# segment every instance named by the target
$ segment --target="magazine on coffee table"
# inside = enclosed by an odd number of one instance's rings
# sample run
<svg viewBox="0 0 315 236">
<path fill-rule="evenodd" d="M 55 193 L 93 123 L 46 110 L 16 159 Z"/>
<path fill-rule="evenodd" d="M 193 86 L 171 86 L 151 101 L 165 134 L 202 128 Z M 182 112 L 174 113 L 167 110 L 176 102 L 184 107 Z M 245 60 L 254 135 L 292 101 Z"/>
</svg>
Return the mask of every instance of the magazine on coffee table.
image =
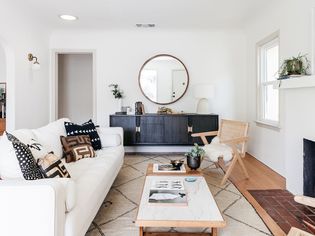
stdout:
<svg viewBox="0 0 315 236">
<path fill-rule="evenodd" d="M 153 164 L 153 173 L 186 173 L 186 170 L 185 165 L 181 165 L 181 167 L 179 168 L 173 167 L 173 165 L 171 164 Z"/>
<path fill-rule="evenodd" d="M 149 198 L 149 203 L 156 204 L 164 204 L 187 205 L 187 196 L 185 190 L 183 181 L 179 180 L 155 180 L 157 181 L 153 181 L 150 189 Z"/>
</svg>

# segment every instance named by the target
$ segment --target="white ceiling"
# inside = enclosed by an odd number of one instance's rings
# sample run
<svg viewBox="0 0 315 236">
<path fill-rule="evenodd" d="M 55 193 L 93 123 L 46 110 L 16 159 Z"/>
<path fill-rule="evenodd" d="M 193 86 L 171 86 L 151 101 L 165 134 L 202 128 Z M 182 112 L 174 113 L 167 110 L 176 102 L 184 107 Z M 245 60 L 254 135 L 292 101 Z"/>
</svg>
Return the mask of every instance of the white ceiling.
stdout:
<svg viewBox="0 0 315 236">
<path fill-rule="evenodd" d="M 136 23 L 155 23 L 159 29 L 172 29 L 176 28 L 181 29 L 230 28 L 235 28 L 242 27 L 242 25 L 259 11 L 275 0 L 23 0 L 10 0 L 11 3 L 14 2 L 25 9 L 25 14 L 33 15 L 38 20 L 53 29 L 101 29 L 124 28 L 134 28 Z M 72 14 L 80 18 L 74 22 L 65 22 L 56 17 L 60 14 Z"/>
</svg>

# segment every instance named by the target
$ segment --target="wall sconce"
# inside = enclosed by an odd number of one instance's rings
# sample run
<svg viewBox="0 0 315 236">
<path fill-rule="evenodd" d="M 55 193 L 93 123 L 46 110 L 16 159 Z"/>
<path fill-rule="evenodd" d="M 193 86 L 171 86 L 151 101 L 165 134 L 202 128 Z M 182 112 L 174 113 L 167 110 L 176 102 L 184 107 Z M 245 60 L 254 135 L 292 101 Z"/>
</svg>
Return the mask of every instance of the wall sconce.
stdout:
<svg viewBox="0 0 315 236">
<path fill-rule="evenodd" d="M 40 63 L 38 62 L 38 58 L 32 54 L 30 52 L 28 55 L 28 60 L 31 62 L 33 62 L 33 60 L 35 60 L 34 63 L 32 65 L 32 70 L 39 70 L 40 68 Z"/>
</svg>

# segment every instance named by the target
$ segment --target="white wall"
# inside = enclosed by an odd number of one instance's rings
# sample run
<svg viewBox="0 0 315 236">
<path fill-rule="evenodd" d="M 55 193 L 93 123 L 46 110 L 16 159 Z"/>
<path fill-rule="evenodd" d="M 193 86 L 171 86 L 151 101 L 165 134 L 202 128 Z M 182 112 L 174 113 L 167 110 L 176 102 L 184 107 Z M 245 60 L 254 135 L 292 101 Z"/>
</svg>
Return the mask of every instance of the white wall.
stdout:
<svg viewBox="0 0 315 236">
<path fill-rule="evenodd" d="M 94 117 L 93 116 L 93 58 L 92 54 L 59 54 L 58 59 L 58 117 L 60 118 L 67 117 L 71 119 L 71 121 L 78 123 L 82 123 Z"/>
<path fill-rule="evenodd" d="M 50 49 L 95 49 L 96 53 L 97 101 L 97 124 L 108 125 L 109 115 L 116 111 L 117 104 L 110 92 L 108 85 L 116 82 L 124 91 L 125 97 L 123 101 L 123 105 L 130 105 L 133 109 L 135 101 L 143 101 L 147 112 L 156 112 L 158 107 L 143 96 L 138 86 L 138 77 L 139 69 L 146 60 L 154 55 L 162 53 L 172 54 L 182 60 L 188 69 L 191 81 L 186 95 L 179 101 L 169 107 L 178 111 L 195 112 L 197 100 L 193 98 L 192 91 L 193 85 L 199 83 L 213 83 L 216 88 L 216 96 L 212 103 L 212 111 L 225 118 L 246 119 L 246 97 L 245 42 L 244 33 L 237 31 L 217 32 L 195 31 L 164 31 L 158 30 L 150 31 L 136 30 L 132 31 L 57 31 L 52 34 L 50 45 Z"/>
<path fill-rule="evenodd" d="M 247 93 L 248 119 L 251 123 L 251 138 L 249 144 L 249 152 L 257 158 L 287 178 L 287 188 L 294 193 L 302 193 L 302 165 L 303 161 L 302 144 L 302 137 L 315 136 L 315 110 L 310 107 L 311 101 L 315 101 L 315 89 L 311 89 L 285 90 L 280 92 L 281 106 L 280 112 L 281 120 L 281 128 L 276 130 L 257 125 L 254 121 L 256 118 L 256 49 L 256 43 L 277 30 L 280 30 L 280 53 L 281 61 L 289 57 L 294 56 L 300 53 L 308 53 L 311 57 L 311 33 L 312 29 L 311 24 L 311 8 L 315 6 L 314 0 L 280 0 L 274 2 L 270 9 L 257 13 L 256 18 L 251 21 L 247 27 L 246 32 L 248 41 L 247 46 L 247 74 L 248 79 L 247 83 L 248 87 Z"/>
<path fill-rule="evenodd" d="M 6 82 L 6 57 L 5 52 L 3 46 L 2 47 L 0 43 L 0 82 Z"/>
<path fill-rule="evenodd" d="M 16 128 L 29 128 L 38 127 L 48 122 L 49 94 L 48 86 L 49 80 L 49 33 L 40 23 L 40 21 L 33 19 L 31 15 L 22 7 L 23 3 L 10 1 L 1 1 L 0 14 L 0 45 L 5 48 L 7 67 L 7 94 L 8 98 L 7 109 L 7 126 L 9 130 Z M 34 73 L 30 70 L 30 66 L 26 56 L 30 52 L 35 54 L 38 58 L 41 65 L 41 70 Z"/>
</svg>

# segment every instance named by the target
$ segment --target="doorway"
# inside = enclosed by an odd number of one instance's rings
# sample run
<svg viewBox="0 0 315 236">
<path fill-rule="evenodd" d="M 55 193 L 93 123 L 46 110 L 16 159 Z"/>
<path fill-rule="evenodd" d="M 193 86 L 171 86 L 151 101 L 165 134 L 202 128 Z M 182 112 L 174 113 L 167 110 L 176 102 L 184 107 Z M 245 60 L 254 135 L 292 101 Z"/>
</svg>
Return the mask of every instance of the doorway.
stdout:
<svg viewBox="0 0 315 236">
<path fill-rule="evenodd" d="M 4 48 L 0 45 L 0 135 L 2 135 L 6 129 L 6 82 L 7 78 L 6 71 L 6 56 Z"/>
<path fill-rule="evenodd" d="M 82 53 L 74 52 L 61 52 L 55 54 L 56 58 L 55 63 L 55 100 L 55 112 L 54 110 L 55 119 L 59 119 L 65 117 L 69 118 L 73 122 L 78 123 L 82 123 L 95 118 L 94 79 L 94 56 L 92 52 L 86 52 Z"/>
</svg>

